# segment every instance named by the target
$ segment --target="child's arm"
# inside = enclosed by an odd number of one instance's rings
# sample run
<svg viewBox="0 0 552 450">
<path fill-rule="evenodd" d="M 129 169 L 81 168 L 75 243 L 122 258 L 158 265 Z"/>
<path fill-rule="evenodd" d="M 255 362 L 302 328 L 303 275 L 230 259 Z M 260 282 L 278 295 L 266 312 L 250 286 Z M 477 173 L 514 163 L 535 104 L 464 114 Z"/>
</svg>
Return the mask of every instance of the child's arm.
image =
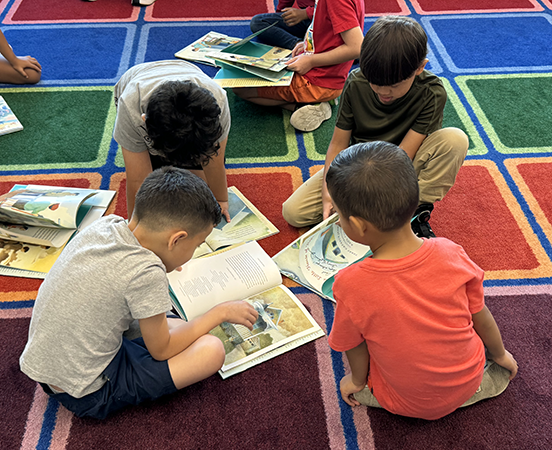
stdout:
<svg viewBox="0 0 552 450">
<path fill-rule="evenodd" d="M 343 130 L 335 126 L 334 131 L 325 159 L 324 174 L 322 186 L 322 196 L 323 216 L 323 220 L 327 219 L 333 212 L 333 207 L 331 199 L 327 189 L 325 178 L 326 173 L 334 158 L 343 150 L 349 147 L 352 133 L 352 130 Z"/>
<path fill-rule="evenodd" d="M 472 318 L 475 330 L 482 340 L 488 352 L 488 358 L 494 361 L 511 372 L 510 380 L 516 376 L 518 368 L 516 360 L 513 357 L 504 347 L 500 332 L 494 318 L 488 308 L 485 305 L 480 312 L 472 315 Z"/>
<path fill-rule="evenodd" d="M 352 372 L 341 379 L 340 386 L 341 395 L 344 401 L 351 406 L 358 406 L 361 404 L 354 398 L 353 394 L 359 392 L 365 388 L 367 383 L 369 367 L 370 357 L 366 344 L 366 342 L 362 342 L 360 345 L 350 350 L 345 352 Z"/>
<path fill-rule="evenodd" d="M 26 68 L 36 70 L 37 72 L 41 72 L 41 67 L 37 60 L 30 56 L 22 57 L 20 58 L 15 55 L 11 46 L 10 46 L 2 32 L 0 30 L 0 53 L 10 64 L 16 72 L 25 78 L 29 78 L 28 75 L 25 71 Z"/>
<path fill-rule="evenodd" d="M 161 361 L 168 360 L 185 350 L 200 337 L 206 334 L 222 322 L 227 322 L 244 325 L 251 330 L 259 314 L 249 303 L 242 301 L 236 301 L 219 304 L 201 316 L 188 322 L 184 322 L 179 326 L 169 330 L 166 314 L 161 314 L 145 319 L 139 320 L 140 329 L 147 348 L 154 359 Z"/>
<path fill-rule="evenodd" d="M 127 212 L 127 217 L 131 220 L 134 207 L 136 194 L 139 188 L 148 174 L 152 172 L 152 167 L 149 152 L 145 151 L 136 153 L 123 148 L 122 151 L 125 167 L 126 175 L 126 190 Z"/>
<path fill-rule="evenodd" d="M 203 167 L 204 174 L 209 187 L 213 193 L 221 208 L 223 216 L 224 216 L 227 222 L 230 222 L 230 217 L 228 199 L 227 181 L 225 165 L 225 151 L 227 143 L 227 138 L 220 143 L 218 154 L 211 159 L 207 165 Z"/>
<path fill-rule="evenodd" d="M 410 129 L 405 136 L 401 142 L 399 146 L 401 148 L 407 153 L 411 160 L 413 160 L 417 152 L 425 139 L 428 135 L 421 134 L 411 129 Z"/>
<path fill-rule="evenodd" d="M 340 35 L 344 43 L 337 47 L 326 52 L 310 54 L 303 53 L 293 57 L 287 64 L 288 68 L 293 71 L 303 75 L 313 68 L 323 66 L 334 65 L 353 60 L 359 57 L 361 46 L 363 39 L 363 34 L 360 27 L 356 27 L 340 33 Z"/>
</svg>

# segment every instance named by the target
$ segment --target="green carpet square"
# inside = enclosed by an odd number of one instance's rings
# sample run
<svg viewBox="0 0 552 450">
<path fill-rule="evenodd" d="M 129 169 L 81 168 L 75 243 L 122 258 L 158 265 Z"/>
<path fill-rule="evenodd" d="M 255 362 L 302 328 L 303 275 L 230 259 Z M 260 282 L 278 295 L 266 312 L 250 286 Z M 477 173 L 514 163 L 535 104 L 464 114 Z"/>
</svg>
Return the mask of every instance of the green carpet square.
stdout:
<svg viewBox="0 0 552 450">
<path fill-rule="evenodd" d="M 323 122 L 320 127 L 311 133 L 303 133 L 304 144 L 308 158 L 315 161 L 321 161 L 325 160 L 325 156 L 334 131 L 337 116 L 338 106 L 332 106 L 332 117 L 328 120 Z"/>
<path fill-rule="evenodd" d="M 447 79 L 441 78 L 447 92 L 447 101 L 444 112 L 443 124 L 443 128 L 448 127 L 455 127 L 464 131 L 468 137 L 469 140 L 468 155 L 481 155 L 486 154 L 488 150 L 485 145 L 468 114 L 451 84 Z"/>
<path fill-rule="evenodd" d="M 24 126 L 25 130 L 0 137 L 1 144 L 0 148 L 1 170 L 10 170 L 56 168 L 81 168 L 100 167 L 106 162 L 113 126 L 115 108 L 112 99 L 112 87 L 58 87 L 56 88 L 12 88 L 3 90 L 1 94 Z"/>
<path fill-rule="evenodd" d="M 550 88 L 552 75 L 548 74 L 509 74 L 501 75 L 460 76 L 456 78 L 459 85 L 497 151 L 508 154 L 519 153 L 548 152 L 552 151 L 552 130 L 549 119 L 552 115 L 552 92 Z"/>
</svg>

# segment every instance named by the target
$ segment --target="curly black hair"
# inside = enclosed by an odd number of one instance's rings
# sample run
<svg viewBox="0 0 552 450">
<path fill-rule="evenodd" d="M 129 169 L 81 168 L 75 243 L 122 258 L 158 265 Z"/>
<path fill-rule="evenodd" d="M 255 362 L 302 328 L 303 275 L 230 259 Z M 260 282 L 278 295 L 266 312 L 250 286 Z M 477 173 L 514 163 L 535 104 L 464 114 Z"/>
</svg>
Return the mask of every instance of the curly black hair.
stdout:
<svg viewBox="0 0 552 450">
<path fill-rule="evenodd" d="M 166 81 L 157 87 L 152 93 L 147 106 L 145 122 L 148 135 L 152 141 L 153 147 L 152 153 L 159 155 L 169 164 L 178 166 L 198 164 L 205 165 L 210 159 L 218 154 L 219 146 L 217 142 L 222 135 L 223 131 L 220 122 L 221 109 L 212 93 L 208 90 L 190 81 Z"/>
</svg>

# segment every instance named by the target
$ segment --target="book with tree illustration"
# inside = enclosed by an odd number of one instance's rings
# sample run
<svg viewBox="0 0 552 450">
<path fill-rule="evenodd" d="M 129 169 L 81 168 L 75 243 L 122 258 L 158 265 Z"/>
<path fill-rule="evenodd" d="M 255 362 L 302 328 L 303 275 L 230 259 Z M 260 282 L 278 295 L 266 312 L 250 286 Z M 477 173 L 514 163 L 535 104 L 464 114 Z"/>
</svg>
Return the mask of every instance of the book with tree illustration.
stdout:
<svg viewBox="0 0 552 450">
<path fill-rule="evenodd" d="M 259 240 L 277 234 L 279 231 L 235 186 L 228 187 L 228 194 L 229 212 L 232 220 L 229 223 L 223 218 L 206 239 L 205 243 L 198 247 L 194 255 L 194 259 L 217 250 L 224 247 L 252 240 Z"/>
<path fill-rule="evenodd" d="M 332 288 L 335 277 L 338 271 L 371 255 L 371 251 L 369 247 L 350 240 L 338 223 L 338 215 L 334 214 L 286 247 L 273 257 L 282 274 L 313 291 L 324 298 L 334 301 Z"/>
<path fill-rule="evenodd" d="M 192 320 L 224 301 L 246 300 L 260 313 L 252 331 L 245 326 L 224 323 L 214 328 L 210 333 L 223 341 L 226 354 L 224 365 L 219 372 L 222 378 L 226 378 L 284 353 L 324 335 L 323 331 L 298 299 L 291 291 L 281 284 L 282 278 L 277 266 L 256 241 L 247 243 L 219 251 L 204 258 L 194 259 L 185 264 L 180 272 L 174 271 L 168 274 L 172 299 L 175 309 L 184 320 Z"/>
<path fill-rule="evenodd" d="M 0 196 L 0 275 L 5 275 L 38 278 L 44 278 L 68 241 L 77 231 L 82 229 L 104 214 L 115 195 L 115 191 L 58 187 L 38 185 L 16 185 L 7 193 Z"/>
</svg>

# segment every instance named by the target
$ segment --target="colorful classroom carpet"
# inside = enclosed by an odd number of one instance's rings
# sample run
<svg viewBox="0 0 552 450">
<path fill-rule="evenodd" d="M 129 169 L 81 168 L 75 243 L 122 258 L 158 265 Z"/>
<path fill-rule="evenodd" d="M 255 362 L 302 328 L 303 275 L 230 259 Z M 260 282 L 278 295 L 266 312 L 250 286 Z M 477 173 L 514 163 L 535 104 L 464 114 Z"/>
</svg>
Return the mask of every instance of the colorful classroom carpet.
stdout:
<svg viewBox="0 0 552 450">
<path fill-rule="evenodd" d="M 499 325 L 506 345 L 519 361 L 519 375 L 502 395 L 431 422 L 394 416 L 382 410 L 349 407 L 338 398 L 338 382 L 346 369 L 342 355 L 331 351 L 323 338 L 224 381 L 216 376 L 165 399 L 121 411 L 103 422 L 75 418 L 19 372 L 18 359 L 26 341 L 29 319 L 40 280 L 0 277 L 0 380 L 1 449 L 48 449 L 55 450 L 140 448 L 195 449 L 259 447 L 273 449 L 552 449 L 552 360 L 551 356 L 552 268 L 552 3 L 548 0 L 386 0 L 366 3 L 365 31 L 380 14 L 409 15 L 422 24 L 429 37 L 429 69 L 444 79 L 449 99 L 445 112 L 445 125 L 463 128 L 470 138 L 469 154 L 453 189 L 436 208 L 431 220 L 436 234 L 457 241 L 486 272 L 486 300 Z M 35 56 L 43 66 L 42 82 L 33 87 L 0 86 L 0 92 L 25 126 L 22 132 L 0 137 L 0 193 L 18 182 L 115 189 L 119 192 L 109 212 L 125 215 L 125 177 L 121 153 L 111 136 L 115 115 L 112 86 L 129 67 L 142 62 L 172 58 L 174 53 L 212 29 L 238 38 L 250 35 L 248 23 L 253 14 L 275 11 L 273 0 L 240 0 L 212 2 L 201 0 L 159 0 L 148 8 L 131 7 L 129 0 L 101 0 L 91 3 L 74 0 L 0 0 L 1 29 L 18 54 Z M 281 231 L 260 243 L 272 255 L 300 234 L 281 218 L 281 203 L 323 163 L 336 115 L 313 133 L 295 133 L 285 111 L 246 104 L 229 92 L 233 123 L 227 151 L 228 183 L 237 186 Z M 293 289 L 325 330 L 331 327 L 334 305 L 294 285 Z M 211 77 L 215 69 L 200 66 Z"/>
</svg>

